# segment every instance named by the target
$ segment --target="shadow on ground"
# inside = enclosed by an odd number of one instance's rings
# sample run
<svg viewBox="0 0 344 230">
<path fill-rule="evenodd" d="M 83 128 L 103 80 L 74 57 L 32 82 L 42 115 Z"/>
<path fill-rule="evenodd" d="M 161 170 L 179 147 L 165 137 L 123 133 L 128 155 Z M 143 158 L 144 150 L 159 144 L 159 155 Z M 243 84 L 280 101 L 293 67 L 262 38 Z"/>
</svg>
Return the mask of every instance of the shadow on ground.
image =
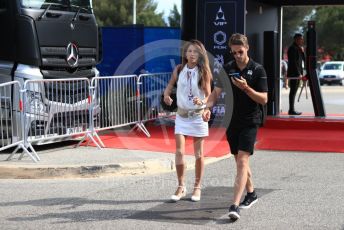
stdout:
<svg viewBox="0 0 344 230">
<path fill-rule="evenodd" d="M 184 199 L 176 203 L 164 200 L 136 200 L 126 201 L 104 200 L 93 200 L 82 198 L 58 198 L 11 202 L 4 202 L 0 203 L 0 207 L 24 206 L 45 207 L 60 206 L 60 212 L 49 213 L 38 215 L 34 213 L 24 217 L 13 217 L 6 220 L 18 222 L 24 221 L 51 220 L 55 219 L 55 223 L 85 222 L 121 219 L 129 219 L 177 223 L 197 225 L 203 225 L 213 221 L 216 224 L 225 224 L 230 223 L 230 219 L 221 217 L 227 214 L 233 192 L 233 187 L 207 187 L 202 190 L 202 198 L 200 202 L 192 202 L 190 198 Z M 147 210 L 141 211 L 136 210 L 137 205 L 146 203 L 162 203 Z M 260 197 L 264 196 L 275 190 L 269 189 L 255 189 Z M 89 206 L 94 208 L 94 210 L 80 211 L 71 211 L 82 206 Z M 133 205 L 133 209 L 116 209 L 116 205 L 125 205 L 127 208 Z M 104 205 L 113 206 L 113 209 L 104 209 Z M 100 205 L 102 209 L 97 206 Z"/>
</svg>

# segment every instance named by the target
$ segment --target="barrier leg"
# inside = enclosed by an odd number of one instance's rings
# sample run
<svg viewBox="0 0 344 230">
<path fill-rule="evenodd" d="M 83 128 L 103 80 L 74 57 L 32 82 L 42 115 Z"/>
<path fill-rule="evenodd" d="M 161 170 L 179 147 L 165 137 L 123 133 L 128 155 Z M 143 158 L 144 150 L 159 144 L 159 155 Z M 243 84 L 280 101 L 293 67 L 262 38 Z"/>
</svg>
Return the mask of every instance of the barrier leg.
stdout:
<svg viewBox="0 0 344 230">
<path fill-rule="evenodd" d="M 87 138 L 89 143 L 90 139 L 97 147 L 100 151 L 102 149 L 101 147 L 98 143 L 94 138 L 93 135 L 94 137 L 94 133 L 89 132 L 88 131 L 79 143 L 75 146 L 75 148 L 79 147 L 81 143 L 85 141 Z M 102 147 L 106 147 L 105 146 L 101 140 L 100 143 L 102 146 Z M 98 140 L 100 140 L 99 136 L 96 134 Z"/>
<path fill-rule="evenodd" d="M 28 146 L 32 152 L 28 151 L 28 150 L 23 143 L 20 143 L 17 147 L 6 160 L 7 161 L 11 160 L 13 157 L 18 151 L 21 148 L 23 151 L 18 159 L 19 160 L 21 160 L 23 157 L 25 153 L 36 163 L 39 161 L 41 160 L 31 145 L 30 143 L 29 146 Z"/>
<path fill-rule="evenodd" d="M 17 152 L 19 150 L 20 146 L 19 144 L 16 148 L 6 160 L 6 161 L 10 161 Z"/>
<path fill-rule="evenodd" d="M 95 136 L 102 147 L 105 148 L 105 145 L 104 144 L 97 133 L 95 132 L 94 131 L 93 136 Z"/>
<path fill-rule="evenodd" d="M 85 134 L 85 135 L 79 142 L 75 147 L 75 148 L 79 147 L 81 143 L 85 141 L 87 137 L 87 134 Z"/>
<path fill-rule="evenodd" d="M 21 148 L 23 151 L 18 159 L 18 160 L 22 160 L 23 157 L 25 153 L 36 163 L 39 161 L 41 160 L 31 145 L 30 143 L 28 147 L 28 148 L 23 145 L 25 144 L 21 143 L 17 146 L 17 147 L 6 160 L 6 161 L 10 161 L 13 157 L 18 151 Z M 27 149 L 29 148 L 31 151 L 31 152 Z"/>
<path fill-rule="evenodd" d="M 149 132 L 146 128 L 144 124 L 141 122 L 137 122 L 139 123 L 136 123 L 134 127 L 129 131 L 129 133 L 134 131 L 134 130 L 138 129 L 145 133 L 145 134 L 147 137 L 151 137 L 151 136 Z"/>
<path fill-rule="evenodd" d="M 33 147 L 30 143 L 27 143 L 27 145 L 26 149 L 29 150 L 30 148 L 32 155 L 38 160 L 36 161 L 40 161 L 41 160 L 39 156 L 36 152 Z"/>
<path fill-rule="evenodd" d="M 20 157 L 19 158 L 20 161 L 23 157 L 24 153 L 25 153 L 36 163 L 40 160 L 37 160 L 39 159 L 38 155 L 34 152 L 33 156 L 22 143 L 21 145 L 21 149 L 22 147 L 23 151 Z M 35 157 L 38 157 L 38 159 L 37 158 Z"/>
</svg>

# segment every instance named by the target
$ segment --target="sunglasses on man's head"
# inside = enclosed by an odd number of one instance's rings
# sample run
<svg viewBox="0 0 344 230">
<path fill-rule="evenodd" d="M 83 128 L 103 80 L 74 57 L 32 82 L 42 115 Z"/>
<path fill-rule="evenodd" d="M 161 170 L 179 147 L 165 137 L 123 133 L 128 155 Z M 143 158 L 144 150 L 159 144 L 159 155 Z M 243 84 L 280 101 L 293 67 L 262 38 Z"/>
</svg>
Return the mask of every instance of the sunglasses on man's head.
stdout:
<svg viewBox="0 0 344 230">
<path fill-rule="evenodd" d="M 231 54 L 234 56 L 238 54 L 241 55 L 245 52 L 242 50 L 238 50 L 240 51 L 235 52 L 237 51 L 231 51 Z"/>
</svg>

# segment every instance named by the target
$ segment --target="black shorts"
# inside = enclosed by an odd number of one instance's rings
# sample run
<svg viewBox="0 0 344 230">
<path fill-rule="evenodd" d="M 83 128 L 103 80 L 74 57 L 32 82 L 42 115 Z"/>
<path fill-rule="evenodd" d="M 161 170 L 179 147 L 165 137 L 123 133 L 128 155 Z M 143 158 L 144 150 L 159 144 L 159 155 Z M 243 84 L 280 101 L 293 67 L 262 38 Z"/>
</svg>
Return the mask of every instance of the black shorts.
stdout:
<svg viewBox="0 0 344 230">
<path fill-rule="evenodd" d="M 226 133 L 227 135 L 227 139 L 229 143 L 231 151 L 231 153 L 235 155 L 238 154 L 239 150 L 243 151 L 248 152 L 252 155 L 254 151 L 254 145 L 255 145 L 258 128 L 258 125 L 249 125 L 251 126 L 232 127 L 228 128 Z"/>
</svg>

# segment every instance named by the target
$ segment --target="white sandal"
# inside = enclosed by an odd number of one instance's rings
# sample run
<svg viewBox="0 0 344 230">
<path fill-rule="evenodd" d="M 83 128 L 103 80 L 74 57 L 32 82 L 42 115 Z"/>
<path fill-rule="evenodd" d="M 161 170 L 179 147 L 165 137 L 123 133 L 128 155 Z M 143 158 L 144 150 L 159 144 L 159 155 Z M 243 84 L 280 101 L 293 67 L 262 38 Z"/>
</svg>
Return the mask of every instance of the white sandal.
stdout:
<svg viewBox="0 0 344 230">
<path fill-rule="evenodd" d="M 186 196 L 186 187 L 184 186 L 178 186 L 178 188 L 182 188 L 182 192 L 178 195 L 173 195 L 171 196 L 171 200 L 175 202 L 180 200 L 182 198 Z"/>
<path fill-rule="evenodd" d="M 191 197 L 191 201 L 197 202 L 200 201 L 201 198 L 201 187 L 197 186 L 199 187 L 194 187 L 194 191 L 195 189 L 199 189 L 200 191 L 200 192 L 199 196 L 192 195 Z"/>
</svg>

